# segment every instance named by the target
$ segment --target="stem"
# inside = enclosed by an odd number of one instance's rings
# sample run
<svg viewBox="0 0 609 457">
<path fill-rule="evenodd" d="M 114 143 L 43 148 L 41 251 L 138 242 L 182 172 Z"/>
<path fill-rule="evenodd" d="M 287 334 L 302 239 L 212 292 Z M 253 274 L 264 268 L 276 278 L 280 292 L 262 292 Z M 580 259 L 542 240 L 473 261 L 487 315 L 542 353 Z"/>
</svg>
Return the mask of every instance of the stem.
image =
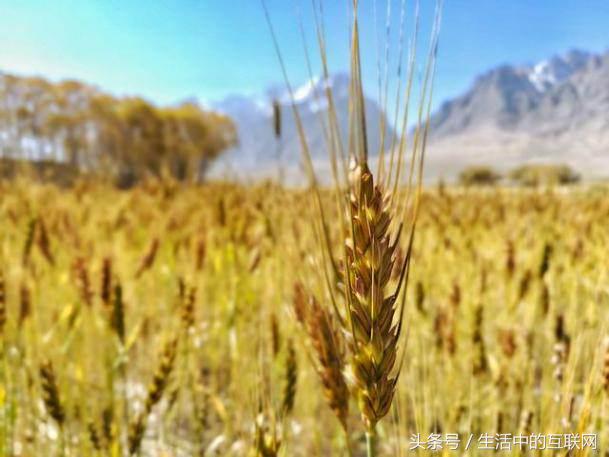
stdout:
<svg viewBox="0 0 609 457">
<path fill-rule="evenodd" d="M 8 379 L 6 366 L 4 342 L 3 339 L 0 343 L 0 359 L 2 387 L 4 388 L 5 398 L 4 404 L 2 406 L 2 436 L 0 442 L 0 450 L 3 454 L 1 455 L 10 455 L 8 451 L 9 434 L 8 415 L 9 417 L 10 404 L 12 397 L 8 383 Z"/>
<path fill-rule="evenodd" d="M 66 455 L 66 439 L 65 432 L 64 428 L 62 424 L 59 424 L 59 456 L 61 457 L 65 457 Z"/>
<path fill-rule="evenodd" d="M 345 426 L 343 429 L 345 433 L 345 440 L 347 451 L 349 457 L 353 457 L 353 451 L 351 445 L 350 439 L 350 435 L 348 430 Z"/>
<path fill-rule="evenodd" d="M 366 431 L 367 457 L 376 457 L 376 434 L 374 429 Z"/>
<path fill-rule="evenodd" d="M 121 408 L 123 424 L 119 438 L 128 449 L 128 442 L 130 419 L 129 398 L 128 391 L 127 368 L 125 359 L 126 355 L 124 346 L 121 344 L 118 357 L 119 357 L 118 373 L 122 386 L 120 394 L 122 403 Z"/>
</svg>

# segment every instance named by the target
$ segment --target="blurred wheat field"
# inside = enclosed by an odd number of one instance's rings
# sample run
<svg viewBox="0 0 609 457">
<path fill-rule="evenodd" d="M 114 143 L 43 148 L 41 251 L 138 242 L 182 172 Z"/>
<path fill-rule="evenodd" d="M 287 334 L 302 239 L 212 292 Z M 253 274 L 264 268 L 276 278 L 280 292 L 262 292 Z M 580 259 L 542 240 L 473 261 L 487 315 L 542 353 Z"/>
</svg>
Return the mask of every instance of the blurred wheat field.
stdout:
<svg viewBox="0 0 609 457">
<path fill-rule="evenodd" d="M 2 337 L 0 440 L 3 455 L 42 456 L 146 455 L 155 456 L 269 455 L 306 456 L 349 455 L 341 425 L 328 407 L 313 362 L 311 344 L 293 314 L 294 284 L 303 283 L 324 300 L 311 204 L 305 194 L 273 186 L 146 184 L 126 192 L 102 184 L 82 183 L 70 190 L 18 181 L 2 184 L 0 202 L 0 294 Z M 409 450 L 412 435 L 490 433 L 598 433 L 599 449 L 607 449 L 607 396 L 609 392 L 609 350 L 605 346 L 609 297 L 609 206 L 606 187 L 544 190 L 439 188 L 424 191 L 407 292 L 404 365 L 391 412 L 378 426 L 378 455 L 460 455 L 462 451 Z M 366 455 L 364 433 L 355 407 L 347 415 L 351 455 Z M 338 228 L 330 223 L 332 243 L 337 243 Z M 575 450 L 570 455 L 586 455 L 589 450 Z M 485 454 L 472 449 L 467 455 Z"/>
</svg>

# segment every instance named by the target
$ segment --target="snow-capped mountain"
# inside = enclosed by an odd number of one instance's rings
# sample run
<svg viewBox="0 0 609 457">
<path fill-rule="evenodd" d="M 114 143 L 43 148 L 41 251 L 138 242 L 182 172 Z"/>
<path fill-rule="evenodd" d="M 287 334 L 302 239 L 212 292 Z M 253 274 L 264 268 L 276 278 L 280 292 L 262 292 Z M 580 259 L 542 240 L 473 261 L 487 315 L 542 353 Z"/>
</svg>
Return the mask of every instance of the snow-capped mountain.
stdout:
<svg viewBox="0 0 609 457">
<path fill-rule="evenodd" d="M 285 88 L 278 86 L 270 89 L 264 95 L 245 96 L 235 95 L 211 104 L 212 108 L 229 115 L 236 122 L 239 138 L 239 145 L 225 154 L 214 164 L 212 172 L 213 176 L 242 176 L 258 178 L 266 176 L 275 176 L 280 165 L 288 175 L 287 179 L 298 174 L 301 154 L 301 148 L 292 111 L 290 94 Z M 325 136 L 328 126 L 326 89 L 330 89 L 333 95 L 339 127 L 345 144 L 348 129 L 349 97 L 349 77 L 345 74 L 334 74 L 326 78 L 316 77 L 293 89 L 293 97 L 302 121 L 312 156 L 322 168 L 328 155 Z M 383 112 L 375 101 L 366 98 L 366 116 L 371 122 L 367 133 L 370 151 L 377 151 L 381 145 L 380 122 Z M 273 126 L 273 100 L 280 104 L 282 130 L 280 139 L 275 138 Z M 393 135 L 393 130 L 386 126 L 387 139 Z"/>
<path fill-rule="evenodd" d="M 330 75 L 327 79 L 317 76 L 296 89 L 293 94 L 294 100 L 297 105 L 304 107 L 311 112 L 323 111 L 327 110 L 327 99 L 325 95 L 327 89 L 331 90 L 334 98 L 341 100 L 348 99 L 349 93 L 349 76 L 340 72 L 339 74 Z M 281 98 L 282 104 L 290 104 L 290 99 L 289 93 L 285 93 Z"/>
<path fill-rule="evenodd" d="M 499 66 L 479 76 L 464 94 L 442 104 L 432 117 L 426 162 L 426 176 L 431 179 L 441 176 L 451 180 L 465 167 L 471 165 L 488 164 L 502 171 L 530 161 L 560 162 L 569 164 L 585 176 L 609 176 L 609 53 L 597 54 L 575 50 L 532 64 Z M 275 176 L 279 157 L 285 169 L 298 169 L 300 161 L 300 146 L 291 110 L 290 98 L 284 88 L 277 87 L 260 96 L 233 96 L 211 106 L 230 115 L 237 123 L 241 145 L 223 156 L 214 167 L 215 175 Z M 316 78 L 294 89 L 294 98 L 301 116 L 314 160 L 322 163 L 327 157 L 324 134 L 327 109 L 325 90 L 330 87 L 334 95 L 339 122 L 344 141 L 348 126 L 348 110 L 349 76 L 338 74 L 326 79 Z M 384 115 L 375 100 L 366 99 L 370 151 L 376 151 L 380 143 L 379 119 Z M 273 132 L 272 100 L 278 100 L 282 108 L 282 138 L 277 142 Z M 394 133 L 389 126 L 386 133 L 390 136 Z M 451 76 L 439 74 L 439 78 Z"/>
<path fill-rule="evenodd" d="M 532 65 L 518 66 L 502 65 L 478 77 L 471 88 L 463 95 L 444 103 L 432 119 L 432 134 L 437 137 L 459 134 L 471 128 L 477 128 L 483 125 L 490 125 L 502 128 L 513 128 L 522 121 L 526 114 L 536 109 L 542 100 L 577 73 L 583 70 L 595 60 L 595 55 L 581 51 L 571 51 L 564 55 L 556 56 Z"/>
<path fill-rule="evenodd" d="M 573 50 L 563 55 L 555 56 L 548 60 L 544 60 L 536 64 L 525 69 L 528 79 L 539 92 L 544 92 L 561 83 L 586 66 L 594 56 L 590 53 L 578 50 Z"/>
<path fill-rule="evenodd" d="M 488 164 L 502 170 L 529 161 L 561 162 L 569 164 L 586 176 L 609 176 L 609 52 L 598 55 L 581 51 L 571 51 L 535 64 L 518 66 L 506 65 L 493 69 L 479 77 L 465 94 L 444 103 L 432 117 L 430 142 L 427 156 L 428 176 L 454 177 L 462 167 L 474 164 Z"/>
</svg>

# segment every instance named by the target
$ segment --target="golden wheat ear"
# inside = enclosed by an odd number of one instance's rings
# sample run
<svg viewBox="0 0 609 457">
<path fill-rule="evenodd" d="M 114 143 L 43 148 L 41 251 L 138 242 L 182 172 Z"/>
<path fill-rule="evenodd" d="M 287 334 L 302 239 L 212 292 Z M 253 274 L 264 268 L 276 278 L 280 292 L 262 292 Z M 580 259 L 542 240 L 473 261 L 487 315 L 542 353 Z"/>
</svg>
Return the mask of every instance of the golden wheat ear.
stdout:
<svg viewBox="0 0 609 457">
<path fill-rule="evenodd" d="M 404 303 L 421 189 L 424 149 L 424 144 L 419 148 L 415 139 L 409 173 L 411 180 L 418 166 L 415 202 L 408 221 L 405 216 L 407 204 L 395 204 L 399 196 L 400 170 L 389 170 L 390 175 L 395 176 L 393 193 L 376 183 L 368 163 L 367 124 L 362 84 L 357 11 L 357 1 L 354 1 L 351 71 L 352 77 L 351 108 L 353 129 L 350 133 L 351 157 L 356 166 L 349 183 L 350 201 L 347 223 L 351 228 L 351 236 L 345 240 L 345 274 L 347 313 L 349 323 L 351 358 L 349 366 L 351 390 L 357 398 L 360 411 L 367 430 L 369 454 L 374 454 L 374 437 L 377 423 L 388 414 L 397 388 L 397 383 L 403 363 L 398 356 L 400 336 L 404 323 Z M 407 250 L 400 266 L 401 271 L 394 289 L 390 289 L 390 279 L 394 269 L 402 228 L 406 223 L 410 229 L 407 241 Z M 432 53 L 427 75 L 432 76 L 434 58 Z M 396 167 L 401 167 L 403 150 L 399 152 Z M 409 181 L 406 198 L 410 199 L 412 188 Z M 427 103 L 424 97 L 420 104 Z M 423 83 L 425 93 L 427 83 Z"/>
<path fill-rule="evenodd" d="M 349 119 L 347 154 L 343 155 L 343 175 L 338 174 L 339 148 L 334 147 L 342 138 L 329 138 L 328 145 L 334 180 L 333 190 L 340 223 L 341 245 L 338 250 L 342 255 L 336 256 L 321 196 L 320 185 L 315 172 L 308 142 L 266 4 L 262 1 L 273 41 L 292 103 L 292 108 L 302 151 L 303 162 L 316 203 L 319 220 L 317 238 L 321 240 L 324 263 L 331 272 L 326 273 L 328 289 L 331 304 L 341 302 L 345 305 L 342 311 L 335 308 L 348 348 L 348 385 L 357 402 L 366 429 L 369 456 L 375 455 L 374 437 L 377 423 L 388 414 L 392 404 L 404 357 L 398 355 L 400 339 L 403 327 L 406 290 L 411 262 L 412 249 L 422 186 L 423 166 L 431 102 L 441 4 L 437 7 L 428 60 L 422 84 L 410 161 L 405 159 L 409 106 L 414 64 L 414 51 L 408 74 L 405 105 L 403 109 L 402 137 L 397 148 L 392 150 L 389 170 L 375 178 L 369 163 L 370 148 L 368 138 L 370 120 L 366 118 L 366 102 L 363 89 L 358 12 L 359 0 L 351 0 Z M 311 310 L 302 304 L 302 293 L 297 290 L 295 305 L 296 317 L 307 330 L 312 341 L 323 348 L 323 336 L 312 329 L 311 316 L 323 315 L 321 306 L 310 304 Z M 325 35 L 316 11 L 317 34 L 324 74 L 328 75 Z M 326 93 L 329 108 L 328 125 L 332 126 L 336 117 L 331 90 Z M 404 226 L 407 230 L 405 255 L 398 256 L 398 249 Z M 405 191 L 401 189 L 403 175 L 409 177 Z M 324 318 L 312 324 L 322 328 Z M 329 128 L 329 136 L 336 135 L 338 130 Z M 397 279 L 393 285 L 391 280 L 396 270 Z M 379 160 L 384 161 L 384 153 L 379 153 Z M 379 161 L 377 170 L 385 169 Z M 323 358 L 319 357 L 321 364 L 323 374 Z M 402 172 L 405 163 L 408 170 Z M 352 169 L 347 170 L 347 161 Z M 401 264 L 395 265 L 398 257 Z"/>
<path fill-rule="evenodd" d="M 56 375 L 52 363 L 49 361 L 45 361 L 40 366 L 39 371 L 44 404 L 50 417 L 54 419 L 60 428 L 65 424 L 65 412 L 60 398 Z"/>
<path fill-rule="evenodd" d="M 281 411 L 282 415 L 287 416 L 291 413 L 294 407 L 296 394 L 298 375 L 298 365 L 296 351 L 294 345 L 293 340 L 289 338 L 287 346 L 287 351 L 285 373 L 284 377 L 285 383 L 283 393 Z"/>
<path fill-rule="evenodd" d="M 6 297 L 6 287 L 4 278 L 4 274 L 2 270 L 0 270 L 0 336 L 3 336 L 5 326 L 7 318 Z"/>
<path fill-rule="evenodd" d="M 349 393 L 344 373 L 346 363 L 345 344 L 343 334 L 335 319 L 326 307 L 322 307 L 314 296 L 306 292 L 302 284 L 296 283 L 294 287 L 293 307 L 296 318 L 307 334 L 314 353 L 312 357 L 314 366 L 323 387 L 323 393 L 328 405 L 339 421 L 344 430 L 348 433 Z"/>
<path fill-rule="evenodd" d="M 169 383 L 177 353 L 177 339 L 172 339 L 164 347 L 161 354 L 160 360 L 154 373 L 153 378 L 148 387 L 144 410 L 139 413 L 129 424 L 128 431 L 128 447 L 129 455 L 136 455 L 140 450 L 146 429 L 148 419 L 155 405 L 159 403 L 163 396 Z"/>
</svg>

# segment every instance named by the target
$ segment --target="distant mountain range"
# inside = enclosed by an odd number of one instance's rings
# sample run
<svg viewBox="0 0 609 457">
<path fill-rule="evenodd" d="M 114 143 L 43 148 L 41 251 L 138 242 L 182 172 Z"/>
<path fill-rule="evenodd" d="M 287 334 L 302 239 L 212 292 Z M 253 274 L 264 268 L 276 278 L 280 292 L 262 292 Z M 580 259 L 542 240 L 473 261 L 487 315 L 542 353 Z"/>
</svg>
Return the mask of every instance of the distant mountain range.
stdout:
<svg viewBox="0 0 609 457">
<path fill-rule="evenodd" d="M 226 153 L 214 164 L 212 174 L 217 176 L 240 177 L 277 177 L 278 163 L 285 169 L 286 179 L 296 179 L 300 174 L 301 148 L 292 109 L 289 93 L 285 90 L 278 87 L 269 89 L 265 95 L 249 97 L 238 95 L 231 96 L 219 102 L 212 103 L 210 107 L 228 115 L 235 121 L 238 129 L 239 145 Z M 328 128 L 327 113 L 328 108 L 325 94 L 326 88 L 331 88 L 343 143 L 347 143 L 349 103 L 349 76 L 344 74 L 334 74 L 327 79 L 317 78 L 294 89 L 294 99 L 301 118 L 313 159 L 322 170 L 328 158 L 325 136 Z M 380 120 L 384 115 L 378 104 L 373 99 L 366 99 L 366 118 L 372 120 L 367 139 L 372 151 L 379 148 L 381 140 Z M 280 105 L 281 127 L 281 138 L 276 139 L 273 127 L 273 101 Z M 386 138 L 390 138 L 394 132 L 385 118 Z"/>
<path fill-rule="evenodd" d="M 427 156 L 426 176 L 431 179 L 441 176 L 450 179 L 466 166 L 474 164 L 488 164 L 502 171 L 523 163 L 534 161 L 567 163 L 587 177 L 609 176 L 609 53 L 596 54 L 575 50 L 532 65 L 502 65 L 476 78 L 473 84 L 463 95 L 445 102 L 432 116 L 430 139 Z M 288 98 L 283 90 L 273 89 L 261 97 L 232 96 L 211 106 L 229 115 L 236 121 L 241 141 L 239 147 L 227 153 L 214 167 L 214 173 L 241 176 L 268 174 L 272 176 L 277 167 L 278 150 L 285 168 L 294 170 L 299 161 L 300 149 Z M 296 101 L 315 159 L 326 158 L 324 131 L 319 116 L 326 111 L 324 89 L 329 84 L 335 96 L 338 116 L 342 131 L 346 133 L 348 122 L 348 75 L 334 75 L 328 80 L 316 79 L 295 90 Z M 375 100 L 369 98 L 366 102 L 369 125 L 369 141 L 373 151 L 380 142 L 379 118 L 384 115 Z M 282 107 L 283 131 L 280 150 L 272 132 L 272 99 L 279 100 Z M 394 132 L 388 128 L 387 135 Z"/>
<path fill-rule="evenodd" d="M 581 51 L 572 51 L 532 65 L 516 66 L 505 65 L 494 69 L 478 77 L 470 89 L 463 95 L 444 103 L 432 118 L 430 147 L 428 151 L 428 174 L 451 176 L 466 165 L 483 163 L 504 169 L 523 163 L 534 161 L 567 163 L 587 177 L 609 176 L 609 53 L 597 55 Z"/>
</svg>

